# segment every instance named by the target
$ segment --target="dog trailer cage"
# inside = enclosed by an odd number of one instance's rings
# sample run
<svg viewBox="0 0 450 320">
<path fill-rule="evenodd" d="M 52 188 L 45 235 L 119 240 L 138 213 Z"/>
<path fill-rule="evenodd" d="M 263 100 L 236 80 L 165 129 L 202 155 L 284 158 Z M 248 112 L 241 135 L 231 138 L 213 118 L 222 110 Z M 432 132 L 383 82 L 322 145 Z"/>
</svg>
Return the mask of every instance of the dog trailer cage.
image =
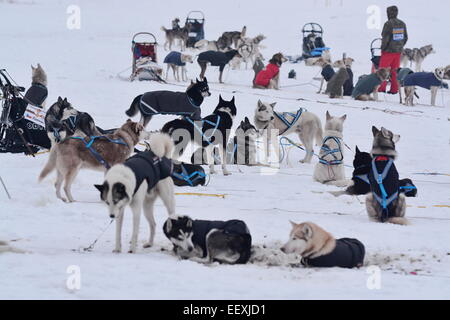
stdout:
<svg viewBox="0 0 450 320">
<path fill-rule="evenodd" d="M 380 38 L 376 38 L 371 42 L 370 49 L 371 55 L 372 69 L 372 73 L 374 73 L 378 69 L 381 57 L 381 45 L 382 39 Z"/>
<path fill-rule="evenodd" d="M 196 42 L 205 38 L 204 28 L 205 20 L 205 14 L 201 11 L 190 11 L 187 16 L 185 26 L 188 27 L 188 39 L 186 44 L 186 48 L 187 47 L 193 48 Z"/>
<path fill-rule="evenodd" d="M 133 36 L 132 41 L 132 67 L 131 82 L 136 78 L 140 80 L 159 80 L 159 70 L 163 71 L 157 64 L 158 61 L 157 56 L 157 43 L 156 38 L 153 33 L 147 32 L 138 32 Z"/>
<path fill-rule="evenodd" d="M 302 29 L 303 41 L 302 47 L 303 51 L 303 59 L 313 58 L 322 56 L 323 51 L 331 49 L 326 47 L 322 37 L 324 32 L 322 26 L 317 23 L 311 22 L 305 24 Z"/>
</svg>

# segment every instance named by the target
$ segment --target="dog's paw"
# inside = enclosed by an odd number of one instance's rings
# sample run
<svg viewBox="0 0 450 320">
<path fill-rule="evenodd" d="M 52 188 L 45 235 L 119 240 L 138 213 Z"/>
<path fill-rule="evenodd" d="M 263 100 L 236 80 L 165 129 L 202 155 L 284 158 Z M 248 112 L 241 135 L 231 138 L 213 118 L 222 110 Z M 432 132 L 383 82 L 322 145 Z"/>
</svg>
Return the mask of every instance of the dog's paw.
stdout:
<svg viewBox="0 0 450 320">
<path fill-rule="evenodd" d="M 127 252 L 131 254 L 133 253 L 136 253 L 136 249 L 131 249 L 131 247 L 129 251 Z"/>
<path fill-rule="evenodd" d="M 121 249 L 114 249 L 112 252 L 117 254 L 120 253 L 121 253 Z"/>
<path fill-rule="evenodd" d="M 144 242 L 143 248 L 149 248 L 153 246 L 153 243 L 147 242 L 145 244 Z"/>
<path fill-rule="evenodd" d="M 232 174 L 231 173 L 227 171 L 224 171 L 223 174 L 224 176 L 228 176 Z"/>
</svg>

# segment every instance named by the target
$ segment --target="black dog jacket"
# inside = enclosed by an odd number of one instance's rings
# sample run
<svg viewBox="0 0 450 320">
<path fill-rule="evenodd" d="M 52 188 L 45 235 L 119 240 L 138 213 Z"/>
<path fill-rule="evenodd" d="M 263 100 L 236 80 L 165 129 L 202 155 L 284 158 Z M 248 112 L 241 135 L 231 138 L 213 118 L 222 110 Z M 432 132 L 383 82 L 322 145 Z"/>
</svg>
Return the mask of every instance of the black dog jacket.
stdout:
<svg viewBox="0 0 450 320">
<path fill-rule="evenodd" d="M 317 267 L 337 267 L 348 268 L 361 267 L 363 264 L 365 253 L 365 247 L 360 241 L 356 239 L 346 238 L 336 239 L 336 246 L 334 250 L 328 254 L 315 258 L 302 258 L 302 264 L 306 266 Z"/>
<path fill-rule="evenodd" d="M 200 106 L 196 106 L 191 98 L 184 92 L 160 91 L 152 91 L 144 94 L 143 95 L 140 102 L 141 103 L 142 111 L 145 115 L 170 114 L 187 116 L 195 120 L 201 120 L 201 111 Z"/>
<path fill-rule="evenodd" d="M 244 263 L 247 261 L 239 261 L 244 257 L 249 257 L 251 249 L 251 236 L 249 230 L 247 226 L 244 221 L 239 220 L 219 221 L 197 220 L 193 220 L 193 235 L 192 240 L 194 244 L 202 248 L 203 252 L 203 257 L 207 257 L 206 238 L 207 234 L 213 229 L 217 229 L 229 234 L 234 235 L 244 236 L 246 238 L 247 242 L 244 249 L 245 254 L 241 254 L 241 258 L 236 263 Z"/>
<path fill-rule="evenodd" d="M 140 152 L 126 160 L 127 161 L 123 164 L 128 167 L 132 170 L 135 175 L 136 179 L 136 186 L 134 192 L 138 190 L 144 180 L 146 180 L 148 185 L 148 190 L 151 190 L 159 181 L 164 179 L 170 176 L 172 172 L 172 161 L 165 157 L 160 158 L 151 151 L 146 151 L 144 152 Z"/>
</svg>

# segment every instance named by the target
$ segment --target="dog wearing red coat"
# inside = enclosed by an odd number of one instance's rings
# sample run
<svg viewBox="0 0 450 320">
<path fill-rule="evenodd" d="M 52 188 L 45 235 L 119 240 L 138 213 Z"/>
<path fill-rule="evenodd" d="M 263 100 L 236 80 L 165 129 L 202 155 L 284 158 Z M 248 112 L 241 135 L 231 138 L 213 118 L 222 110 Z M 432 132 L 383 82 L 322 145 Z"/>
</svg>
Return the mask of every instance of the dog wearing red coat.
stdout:
<svg viewBox="0 0 450 320">
<path fill-rule="evenodd" d="M 279 74 L 282 63 L 287 61 L 287 58 L 284 57 L 282 53 L 276 53 L 270 60 L 268 65 L 263 69 L 258 71 L 257 73 L 255 69 L 255 77 L 253 85 L 254 88 L 265 89 L 274 89 L 279 90 Z"/>
</svg>

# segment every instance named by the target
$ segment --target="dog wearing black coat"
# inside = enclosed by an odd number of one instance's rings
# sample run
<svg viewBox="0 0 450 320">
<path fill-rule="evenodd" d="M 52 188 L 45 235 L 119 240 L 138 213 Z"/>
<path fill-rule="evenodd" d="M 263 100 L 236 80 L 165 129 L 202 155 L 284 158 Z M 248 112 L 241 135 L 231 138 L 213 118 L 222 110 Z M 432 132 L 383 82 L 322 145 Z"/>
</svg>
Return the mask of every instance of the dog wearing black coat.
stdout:
<svg viewBox="0 0 450 320">
<path fill-rule="evenodd" d="M 223 83 L 222 78 L 223 72 L 226 65 L 235 57 L 242 57 L 237 50 L 231 50 L 226 52 L 214 51 L 206 51 L 199 54 L 197 61 L 201 68 L 200 79 L 204 79 L 208 63 L 212 66 L 218 66 L 220 71 L 219 80 L 220 83 Z"/>
<path fill-rule="evenodd" d="M 201 120 L 201 105 L 206 97 L 210 96 L 209 88 L 207 79 L 205 77 L 201 82 L 197 78 L 195 82 L 191 81 L 191 83 L 185 92 L 159 91 L 153 91 L 142 94 L 135 97 L 128 110 L 125 112 L 127 116 L 132 117 L 139 113 L 141 116 L 140 122 L 145 128 L 153 116 L 158 114 L 173 115 L 179 115 L 188 116 L 193 119 L 197 120 Z"/>
<path fill-rule="evenodd" d="M 194 121 L 188 118 L 176 119 L 165 124 L 161 131 L 170 135 L 174 141 L 176 149 L 175 155 L 181 156 L 185 150 L 188 143 L 192 141 L 206 149 L 207 156 L 211 174 L 215 173 L 214 166 L 215 162 L 213 158 L 214 148 L 216 145 L 221 153 L 222 170 L 224 175 L 230 175 L 226 167 L 226 147 L 230 132 L 233 125 L 233 120 L 237 113 L 234 96 L 229 102 L 224 100 L 219 95 L 219 102 L 212 114 L 198 121 Z M 194 159 L 193 164 L 202 164 L 202 159 Z"/>
<path fill-rule="evenodd" d="M 174 251 L 181 259 L 191 259 L 198 262 L 205 263 L 211 263 L 216 262 L 232 264 L 244 264 L 249 260 L 251 253 L 251 235 L 248 228 L 244 222 L 240 220 L 218 221 L 194 220 L 187 216 L 180 216 L 176 217 L 169 217 L 164 224 L 163 229 L 166 236 L 174 246 Z"/>
</svg>

